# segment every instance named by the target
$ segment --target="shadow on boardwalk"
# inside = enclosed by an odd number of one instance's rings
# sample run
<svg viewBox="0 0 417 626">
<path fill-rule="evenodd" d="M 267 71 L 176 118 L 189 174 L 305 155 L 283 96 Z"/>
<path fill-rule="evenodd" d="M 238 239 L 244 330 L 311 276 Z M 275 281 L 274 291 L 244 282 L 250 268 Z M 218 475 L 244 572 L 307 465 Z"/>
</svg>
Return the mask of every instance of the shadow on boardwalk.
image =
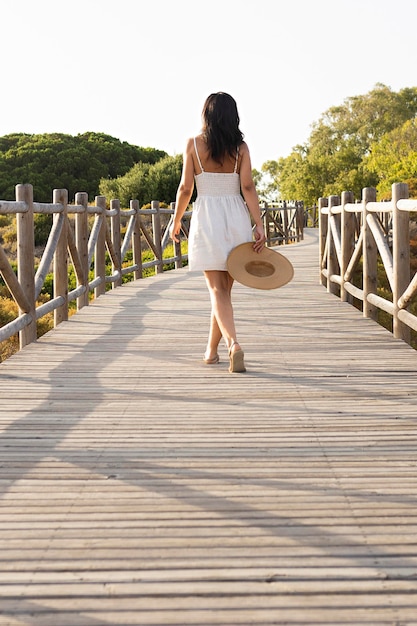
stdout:
<svg viewBox="0 0 417 626">
<path fill-rule="evenodd" d="M 245 375 L 228 375 L 225 348 L 219 366 L 207 367 L 201 362 L 209 316 L 208 298 L 203 277 L 181 270 L 124 286 L 108 294 L 0 366 L 1 420 L 0 449 L 0 624 L 56 626 L 152 624 L 413 624 L 417 608 L 416 501 L 416 352 L 318 285 L 317 233 L 309 230 L 303 243 L 282 249 L 295 265 L 295 281 L 280 290 L 263 293 L 235 285 L 235 310 L 240 339 L 246 351 L 248 371 Z"/>
</svg>

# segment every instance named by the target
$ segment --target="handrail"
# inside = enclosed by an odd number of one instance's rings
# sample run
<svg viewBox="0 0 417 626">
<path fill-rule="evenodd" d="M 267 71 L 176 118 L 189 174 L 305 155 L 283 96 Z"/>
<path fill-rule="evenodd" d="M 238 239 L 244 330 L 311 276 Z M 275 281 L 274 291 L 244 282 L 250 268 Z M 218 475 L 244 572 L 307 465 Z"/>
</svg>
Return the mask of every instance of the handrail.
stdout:
<svg viewBox="0 0 417 626">
<path fill-rule="evenodd" d="M 411 279 L 410 260 L 410 211 L 417 211 L 417 199 L 408 199 L 408 186 L 404 183 L 394 183 L 392 187 L 392 200 L 388 202 L 376 202 L 376 189 L 370 188 L 363 189 L 362 201 L 355 203 L 351 192 L 344 192 L 339 196 L 331 196 L 319 199 L 320 259 L 320 282 L 326 287 L 328 292 L 338 295 L 342 300 L 353 304 L 353 298 L 362 302 L 364 316 L 376 320 L 380 309 L 393 317 L 393 335 L 411 344 L 411 329 L 417 332 L 417 316 L 408 309 L 417 291 L 417 274 Z M 392 301 L 381 295 L 378 282 L 378 267 L 383 267 L 392 293 Z M 351 283 L 354 272 L 358 271 L 359 263 L 362 258 L 362 288 Z"/>
<path fill-rule="evenodd" d="M 132 200 L 129 209 L 122 211 L 118 200 L 112 200 L 108 210 L 105 197 L 97 196 L 93 205 L 88 204 L 87 194 L 77 192 L 74 205 L 68 204 L 68 192 L 63 189 L 54 190 L 52 204 L 33 202 L 33 187 L 29 184 L 16 186 L 16 201 L 0 201 L 0 215 L 16 214 L 17 228 L 18 271 L 17 277 L 4 250 L 0 244 L 0 273 L 19 309 L 18 317 L 0 328 L 0 341 L 4 341 L 18 332 L 20 348 L 37 339 L 36 321 L 48 313 L 54 312 L 54 326 L 67 319 L 69 303 L 76 301 L 78 311 L 88 304 L 90 291 L 97 297 L 105 292 L 108 282 L 114 288 L 122 284 L 122 276 L 132 274 L 135 279 L 143 278 L 143 268 L 155 267 L 157 272 L 162 271 L 164 263 L 175 263 L 175 267 L 181 268 L 188 255 L 182 255 L 180 243 L 175 245 L 175 256 L 164 260 L 162 256 L 168 240 L 163 238 L 163 227 L 159 216 L 163 213 L 173 215 L 175 206 L 172 202 L 170 209 L 161 209 L 159 201 L 152 201 L 152 209 L 140 209 L 137 201 Z M 48 214 L 53 216 L 53 223 L 38 267 L 35 274 L 34 214 Z M 52 300 L 42 304 L 36 303 L 52 265 L 54 291 Z M 156 254 L 153 260 L 142 264 L 142 235 Z M 77 281 L 77 287 L 68 292 L 68 266 L 71 262 Z M 183 235 L 187 236 L 186 220 L 191 217 L 191 211 L 186 211 L 183 218 Z M 148 215 L 152 217 L 152 233 L 141 217 Z M 127 226 L 123 241 L 121 235 L 121 227 L 127 221 Z M 111 263 L 111 274 L 106 267 L 106 253 Z M 130 251 L 133 258 L 131 262 L 125 259 Z M 94 269 L 94 278 L 90 279 L 90 271 Z"/>
<path fill-rule="evenodd" d="M 48 313 L 54 313 L 54 326 L 68 319 L 70 303 L 76 301 L 77 311 L 89 304 L 90 292 L 96 297 L 104 294 L 109 283 L 113 289 L 122 284 L 123 276 L 130 274 L 135 279 L 142 279 L 144 269 L 155 267 L 156 273 L 162 273 L 165 264 L 174 264 L 175 268 L 180 268 L 189 256 L 182 253 L 180 243 L 174 243 L 174 255 L 170 258 L 163 258 L 163 253 L 169 242 L 169 229 L 173 219 L 175 203 L 171 203 L 169 208 L 162 208 L 159 201 L 152 201 L 150 209 L 140 209 L 138 200 L 131 200 L 129 209 L 121 209 L 119 200 L 115 199 L 108 204 L 105 196 L 96 196 L 94 205 L 89 204 L 87 193 L 76 193 L 74 204 L 68 204 L 68 192 L 64 189 L 54 189 L 52 203 L 34 203 L 32 184 L 16 185 L 16 201 L 0 201 L 0 215 L 16 215 L 17 235 L 17 277 L 11 266 L 5 251 L 0 244 L 0 273 L 11 295 L 18 305 L 18 317 L 0 329 L 0 342 L 10 338 L 18 332 L 20 349 L 37 339 L 36 321 Z M 261 210 L 268 238 L 267 246 L 298 241 L 303 237 L 303 208 L 301 203 L 281 203 L 270 207 L 265 205 Z M 52 215 L 53 223 L 38 267 L 35 273 L 34 214 Z M 53 270 L 53 296 L 50 301 L 41 304 L 37 302 L 52 266 Z M 182 236 L 188 238 L 191 210 L 186 210 L 182 220 Z M 151 261 L 142 262 L 142 240 L 145 240 L 154 257 Z M 78 286 L 69 291 L 68 278 L 69 264 L 73 267 Z M 127 259 L 128 254 L 132 256 L 132 260 Z"/>
</svg>

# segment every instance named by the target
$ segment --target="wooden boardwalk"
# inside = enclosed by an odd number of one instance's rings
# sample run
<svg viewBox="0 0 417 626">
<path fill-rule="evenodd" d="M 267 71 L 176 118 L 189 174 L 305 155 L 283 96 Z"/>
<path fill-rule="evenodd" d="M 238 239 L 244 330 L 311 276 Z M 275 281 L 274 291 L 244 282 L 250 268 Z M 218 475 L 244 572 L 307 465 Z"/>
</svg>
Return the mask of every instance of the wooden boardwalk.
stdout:
<svg viewBox="0 0 417 626">
<path fill-rule="evenodd" d="M 246 353 L 247 374 L 228 374 L 225 348 L 218 366 L 204 366 L 201 361 L 208 321 L 208 297 L 202 277 L 182 269 L 123 286 L 105 296 L 0 366 L 0 626 L 196 625 L 353 624 L 403 626 L 417 623 L 417 353 L 347 304 L 342 303 L 318 284 L 318 233 L 308 230 L 304 242 L 283 249 L 295 265 L 295 281 L 278 291 L 260 292 L 236 285 L 234 302 L 239 336 Z"/>
</svg>

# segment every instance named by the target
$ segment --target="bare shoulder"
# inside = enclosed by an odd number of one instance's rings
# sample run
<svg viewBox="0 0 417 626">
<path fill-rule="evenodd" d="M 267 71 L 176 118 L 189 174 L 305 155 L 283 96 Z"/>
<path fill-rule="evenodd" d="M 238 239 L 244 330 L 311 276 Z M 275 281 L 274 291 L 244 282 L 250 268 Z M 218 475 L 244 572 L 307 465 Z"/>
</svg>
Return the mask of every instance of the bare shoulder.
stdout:
<svg viewBox="0 0 417 626">
<path fill-rule="evenodd" d="M 195 138 L 191 136 L 186 142 L 185 150 L 184 155 L 184 169 L 188 176 L 194 175 L 200 169 L 199 166 L 195 148 Z"/>
<path fill-rule="evenodd" d="M 188 138 L 186 142 L 185 151 L 187 154 L 192 153 L 194 149 L 194 138 L 192 137 L 190 138 Z"/>
<path fill-rule="evenodd" d="M 249 148 L 246 142 L 242 142 L 239 147 L 239 153 L 243 156 L 250 156 Z"/>
<path fill-rule="evenodd" d="M 246 142 L 242 142 L 239 147 L 239 154 L 241 171 L 243 169 L 247 169 L 251 170 L 251 161 L 250 154 L 248 146 Z"/>
<path fill-rule="evenodd" d="M 207 143 L 202 133 L 201 133 L 192 138 L 193 147 L 196 143 L 199 153 L 201 151 L 203 152 L 207 150 Z"/>
</svg>

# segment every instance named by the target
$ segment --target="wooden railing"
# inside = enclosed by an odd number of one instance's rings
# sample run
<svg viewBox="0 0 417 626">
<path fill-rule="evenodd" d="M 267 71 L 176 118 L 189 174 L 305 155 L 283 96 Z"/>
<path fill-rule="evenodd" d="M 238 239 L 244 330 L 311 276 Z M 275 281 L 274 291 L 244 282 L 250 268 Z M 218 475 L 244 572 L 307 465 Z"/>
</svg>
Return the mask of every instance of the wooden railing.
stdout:
<svg viewBox="0 0 417 626">
<path fill-rule="evenodd" d="M 263 203 L 261 210 L 268 246 L 299 242 L 303 237 L 303 231 L 305 220 L 304 206 L 302 202 L 295 201 L 293 202 L 282 201 L 274 203 Z"/>
<path fill-rule="evenodd" d="M 169 208 L 161 208 L 159 201 L 152 201 L 150 209 L 140 209 L 137 200 L 131 200 L 129 209 L 121 209 L 119 200 L 111 200 L 109 209 L 104 195 L 96 197 L 94 205 L 89 205 L 87 193 L 76 193 L 75 204 L 68 204 L 68 192 L 64 189 L 53 190 L 53 203 L 39 203 L 33 201 L 33 189 L 31 185 L 17 185 L 15 201 L 0 201 L 0 214 L 12 214 L 16 215 L 17 241 L 17 277 L 4 250 L 0 244 L 0 272 L 8 289 L 18 306 L 18 317 L 0 329 L 0 343 L 18 333 L 20 349 L 37 339 L 36 321 L 53 311 L 54 326 L 68 319 L 70 303 L 76 301 L 77 311 L 88 304 L 91 292 L 97 297 L 105 293 L 108 284 L 115 288 L 122 284 L 122 277 L 128 274 L 134 279 L 142 278 L 144 269 L 151 267 L 158 273 L 163 271 L 164 265 L 172 264 L 179 269 L 187 259 L 187 254 L 182 255 L 180 243 L 174 245 L 174 257 L 162 258 L 169 240 L 169 230 L 176 203 L 171 203 Z M 269 245 L 298 241 L 302 238 L 304 218 L 301 205 L 282 206 L 263 207 L 262 212 Z M 39 265 L 35 269 L 34 214 L 52 214 L 52 226 Z M 45 303 L 38 303 L 47 275 L 53 270 L 53 297 Z M 142 261 L 142 241 L 152 251 L 154 258 L 146 263 Z M 182 222 L 182 236 L 188 238 L 190 211 L 185 212 Z M 68 278 L 70 263 L 74 270 L 77 286 L 70 291 Z M 109 273 L 106 255 L 111 259 L 111 269 Z M 145 224 L 146 215 L 150 225 Z"/>
<path fill-rule="evenodd" d="M 410 213 L 417 210 L 417 199 L 409 199 L 408 186 L 403 183 L 395 183 L 392 187 L 392 200 L 388 202 L 377 202 L 375 188 L 364 188 L 361 201 L 355 202 L 351 192 L 343 192 L 341 196 L 333 196 L 319 199 L 320 257 L 320 280 L 329 292 L 339 295 L 342 300 L 353 303 L 353 298 L 361 301 L 365 317 L 377 320 L 379 310 L 392 315 L 392 328 L 394 336 L 410 343 L 410 328 L 417 332 L 417 317 L 409 309 L 417 290 L 417 274 L 411 277 L 410 262 Z M 381 296 L 378 281 L 378 267 L 380 272 L 384 270 L 392 295 L 392 300 Z M 362 286 L 354 285 L 352 279 L 362 260 L 362 269 L 360 273 Z"/>
<path fill-rule="evenodd" d="M 107 284 L 111 283 L 113 288 L 122 284 L 122 277 L 129 273 L 136 279 L 142 278 L 145 267 L 154 267 L 157 273 L 163 272 L 163 264 L 174 263 L 176 268 L 181 267 L 186 255 L 182 256 L 180 243 L 174 246 L 175 255 L 171 258 L 162 258 L 169 236 L 168 227 L 162 228 L 161 216 L 165 214 L 173 215 L 174 202 L 169 209 L 162 209 L 158 201 L 151 202 L 151 209 L 140 209 L 137 200 L 131 200 L 129 209 L 121 210 L 119 200 L 112 200 L 108 210 L 105 197 L 97 196 L 94 206 L 89 205 L 86 192 L 76 194 L 74 205 L 68 204 L 68 192 L 64 189 L 54 189 L 52 204 L 33 202 L 33 189 L 31 185 L 17 185 L 15 201 L 0 201 L 0 214 L 16 214 L 17 230 L 17 277 L 5 252 L 0 245 L 0 272 L 19 309 L 18 317 L 0 329 L 0 342 L 19 332 L 20 348 L 37 339 L 36 321 L 48 313 L 54 312 L 54 326 L 68 318 L 69 302 L 76 301 L 77 311 L 88 304 L 90 291 L 97 297 L 105 293 Z M 34 214 L 51 214 L 53 218 L 52 227 L 40 262 L 35 273 Z M 44 304 L 37 305 L 38 299 L 51 266 L 53 266 L 53 298 Z M 70 262 L 74 267 L 78 287 L 68 292 L 68 267 Z M 154 255 L 154 260 L 142 263 L 142 235 Z M 183 221 L 183 233 L 188 236 L 187 218 L 191 216 L 191 211 L 186 211 Z M 106 272 L 106 251 L 111 259 L 111 273 Z M 151 216 L 152 228 L 148 229 L 144 223 L 144 216 Z M 126 264 L 127 252 L 131 252 L 132 261 Z M 121 232 L 124 224 L 125 232 L 123 239 Z M 94 278 L 90 280 L 91 271 L 95 272 Z"/>
</svg>

